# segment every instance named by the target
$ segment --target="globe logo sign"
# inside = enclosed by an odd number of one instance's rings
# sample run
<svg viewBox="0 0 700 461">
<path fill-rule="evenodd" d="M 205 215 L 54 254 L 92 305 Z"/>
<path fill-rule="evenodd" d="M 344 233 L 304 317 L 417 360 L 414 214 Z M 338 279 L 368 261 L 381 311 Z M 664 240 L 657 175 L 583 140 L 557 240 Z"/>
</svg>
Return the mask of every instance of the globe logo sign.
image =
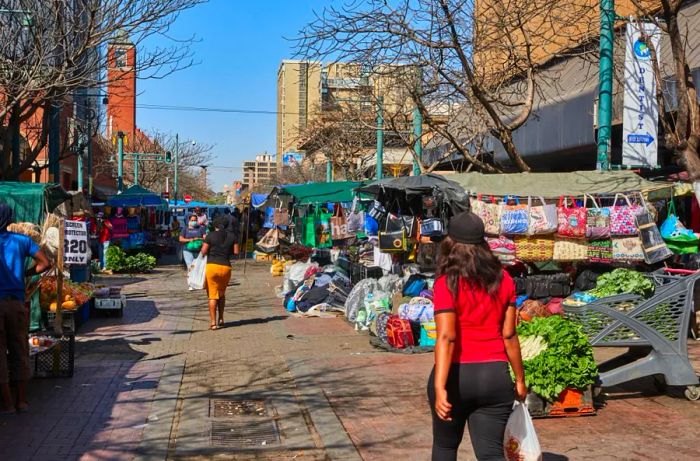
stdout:
<svg viewBox="0 0 700 461">
<path fill-rule="evenodd" d="M 637 39 L 633 46 L 634 53 L 638 58 L 648 60 L 651 56 L 651 51 L 645 42 L 640 39 Z"/>
</svg>

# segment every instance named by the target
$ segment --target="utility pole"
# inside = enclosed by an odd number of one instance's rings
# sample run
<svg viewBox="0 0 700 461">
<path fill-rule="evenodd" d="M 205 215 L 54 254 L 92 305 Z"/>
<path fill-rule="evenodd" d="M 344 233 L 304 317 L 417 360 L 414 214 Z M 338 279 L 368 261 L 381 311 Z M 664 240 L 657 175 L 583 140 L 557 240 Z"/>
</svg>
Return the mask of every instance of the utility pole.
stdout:
<svg viewBox="0 0 700 461">
<path fill-rule="evenodd" d="M 60 166 L 59 162 L 60 144 L 60 107 L 53 102 L 50 107 L 49 120 L 49 141 L 48 145 L 49 159 L 49 170 L 51 181 L 57 184 L 60 184 Z"/>
<path fill-rule="evenodd" d="M 82 151 L 79 151 L 77 155 L 77 191 L 82 191 L 83 189 L 83 156 Z"/>
<path fill-rule="evenodd" d="M 332 163 L 330 159 L 326 161 L 326 182 L 332 182 L 333 180 L 333 172 Z"/>
<path fill-rule="evenodd" d="M 88 203 L 92 203 L 93 181 L 93 171 L 92 132 L 92 119 L 93 113 L 90 104 L 90 95 L 86 99 L 87 108 L 86 112 L 87 120 L 87 172 L 88 182 L 87 197 Z"/>
<path fill-rule="evenodd" d="M 124 134 L 122 131 L 117 131 L 117 140 L 118 162 L 118 178 L 117 183 L 118 193 L 123 193 L 123 171 L 124 149 L 123 142 Z"/>
<path fill-rule="evenodd" d="M 600 0 L 600 47 L 599 80 L 598 119 L 597 148 L 597 170 L 610 170 L 610 154 L 612 122 L 612 104 L 613 74 L 614 70 L 613 63 L 614 28 L 615 15 L 614 0 Z"/>
<path fill-rule="evenodd" d="M 384 138 L 384 130 L 383 125 L 384 125 L 383 102 L 383 96 L 379 96 L 377 103 L 377 129 L 376 168 L 376 179 L 379 180 L 383 178 L 383 160 Z"/>
<path fill-rule="evenodd" d="M 178 177 L 179 171 L 178 173 L 179 167 L 179 136 L 177 133 L 175 136 L 174 163 L 174 202 L 177 207 L 178 193 Z"/>
<path fill-rule="evenodd" d="M 413 161 L 413 175 L 417 176 L 421 174 L 421 166 L 419 162 L 423 163 L 422 162 L 422 127 L 423 123 L 422 114 L 417 106 L 413 112 L 414 137 L 415 137 L 414 147 L 415 155 Z"/>
<path fill-rule="evenodd" d="M 139 183 L 139 154 L 134 152 L 133 156 L 134 168 L 134 185 L 138 185 Z"/>
</svg>

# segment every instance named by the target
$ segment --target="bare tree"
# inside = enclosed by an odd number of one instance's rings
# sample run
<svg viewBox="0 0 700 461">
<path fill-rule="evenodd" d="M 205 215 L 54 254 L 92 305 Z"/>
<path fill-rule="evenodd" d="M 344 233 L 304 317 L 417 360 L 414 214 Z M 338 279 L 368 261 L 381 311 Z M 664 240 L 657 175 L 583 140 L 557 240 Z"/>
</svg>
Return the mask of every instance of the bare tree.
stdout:
<svg viewBox="0 0 700 461">
<path fill-rule="evenodd" d="M 213 146 L 199 143 L 180 143 L 178 147 L 179 187 L 178 194 L 183 195 L 187 194 L 203 199 L 210 197 L 214 194 L 204 186 L 200 176 L 200 166 L 211 163 Z M 150 133 L 139 133 L 136 139 L 125 148 L 125 158 L 123 170 L 125 184 L 134 184 L 135 153 L 157 154 L 163 157 L 169 152 L 173 161 L 175 149 L 175 136 L 157 130 Z M 165 191 L 167 180 L 170 185 L 170 190 L 174 189 L 174 161 L 168 162 L 150 160 L 145 156 L 138 161 L 140 185 L 155 192 Z M 106 174 L 117 179 L 117 153 L 116 146 L 109 140 L 99 137 L 101 149 L 107 154 L 95 160 L 95 171 L 99 174 Z"/>
<path fill-rule="evenodd" d="M 51 117 L 55 107 L 66 106 L 77 89 L 98 88 L 105 83 L 105 71 L 108 57 L 105 51 L 107 44 L 114 40 L 128 38 L 139 50 L 135 68 L 140 78 L 160 78 L 192 64 L 192 57 L 188 46 L 192 39 L 177 40 L 169 37 L 168 31 L 180 12 L 206 0 L 0 0 L 0 140 L 0 179 L 11 179 L 32 166 L 47 143 Z M 12 145 L 17 143 L 20 131 L 29 126 L 23 139 L 25 144 L 20 164 L 10 168 Z M 171 40 L 172 46 L 149 48 L 140 46 L 155 35 Z"/>
<path fill-rule="evenodd" d="M 511 162 L 520 171 L 530 171 L 513 140 L 513 132 L 525 124 L 532 113 L 536 94 L 541 83 L 537 78 L 538 66 L 555 53 L 590 35 L 590 27 L 580 25 L 581 18 L 590 18 L 594 2 L 573 2 L 561 0 L 394 0 L 349 1 L 344 7 L 326 9 L 301 31 L 297 41 L 298 53 L 312 59 L 333 59 L 360 62 L 375 69 L 389 69 L 395 65 L 413 65 L 420 69 L 419 84 L 406 87 L 413 101 L 434 133 L 438 133 L 471 163 L 487 171 L 500 171 L 485 161 L 473 141 L 487 132 L 502 145 Z M 433 107 L 447 108 L 451 117 L 450 123 L 432 123 L 439 119 L 430 117 Z"/>
</svg>

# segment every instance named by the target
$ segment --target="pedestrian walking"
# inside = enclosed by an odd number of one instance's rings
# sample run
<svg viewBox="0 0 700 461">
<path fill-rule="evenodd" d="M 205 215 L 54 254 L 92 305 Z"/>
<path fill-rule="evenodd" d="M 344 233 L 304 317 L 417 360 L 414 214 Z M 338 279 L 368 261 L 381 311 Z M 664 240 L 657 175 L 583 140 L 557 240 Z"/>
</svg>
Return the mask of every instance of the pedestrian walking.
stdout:
<svg viewBox="0 0 700 461">
<path fill-rule="evenodd" d="M 197 220 L 200 226 L 206 228 L 209 224 L 209 219 L 207 215 L 202 209 L 201 207 L 195 207 L 194 209 L 194 213 L 197 217 Z"/>
<path fill-rule="evenodd" d="M 484 239 L 484 224 L 475 214 L 466 212 L 452 218 L 448 226 L 448 234 L 441 245 L 434 291 L 434 303 L 437 334 L 435 349 L 435 365 L 429 379 L 428 394 L 433 416 L 433 438 L 432 461 L 454 461 L 467 423 L 474 452 L 478 460 L 504 460 L 503 439 L 507 422 L 513 407 L 514 399 L 524 400 L 527 394 L 519 342 L 516 330 L 515 283 L 490 250 Z M 509 362 L 515 377 L 515 384 L 510 375 Z"/>
<path fill-rule="evenodd" d="M 206 236 L 202 250 L 202 254 L 208 256 L 206 268 L 206 283 L 209 301 L 210 329 L 215 330 L 224 325 L 225 294 L 231 277 L 231 265 L 230 260 L 235 251 L 234 246 L 238 238 L 237 234 L 226 230 L 228 222 L 223 215 L 217 217 L 213 223 L 215 229 Z"/>
<path fill-rule="evenodd" d="M 98 248 L 100 261 L 100 266 L 102 270 L 106 270 L 106 254 L 110 244 L 112 236 L 112 225 L 110 220 L 103 212 L 99 212 L 97 216 L 97 227 L 99 244 Z"/>
<path fill-rule="evenodd" d="M 49 260 L 39 247 L 30 237 L 8 231 L 7 227 L 13 222 L 13 211 L 7 204 L 0 204 L 0 398 L 0 414 L 9 414 L 28 409 L 26 382 L 31 376 L 31 371 L 29 359 L 29 312 L 25 305 L 25 278 L 39 274 L 50 267 Z M 26 270 L 26 259 L 32 257 L 36 264 Z M 16 387 L 16 395 L 13 400 L 10 386 L 11 381 Z"/>
<path fill-rule="evenodd" d="M 206 229 L 205 227 L 200 225 L 198 221 L 197 216 L 193 214 L 188 218 L 187 227 L 184 229 L 179 238 L 179 242 L 183 245 L 182 252 L 183 260 L 188 271 L 199 254 L 202 247 Z"/>
</svg>

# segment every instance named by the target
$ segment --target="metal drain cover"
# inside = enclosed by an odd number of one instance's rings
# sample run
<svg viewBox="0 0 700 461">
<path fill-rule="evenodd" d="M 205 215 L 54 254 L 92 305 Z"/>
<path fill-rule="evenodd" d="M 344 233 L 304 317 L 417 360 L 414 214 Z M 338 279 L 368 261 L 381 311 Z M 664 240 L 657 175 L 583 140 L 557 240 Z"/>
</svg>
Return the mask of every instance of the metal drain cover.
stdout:
<svg viewBox="0 0 700 461">
<path fill-rule="evenodd" d="M 218 447 L 241 448 L 257 448 L 279 444 L 280 438 L 276 422 L 274 420 L 252 418 L 242 421 L 211 421 L 211 445 Z"/>
<path fill-rule="evenodd" d="M 240 400 L 218 399 L 210 399 L 210 417 L 219 418 L 242 416 L 268 416 L 267 408 L 264 400 Z"/>
</svg>

